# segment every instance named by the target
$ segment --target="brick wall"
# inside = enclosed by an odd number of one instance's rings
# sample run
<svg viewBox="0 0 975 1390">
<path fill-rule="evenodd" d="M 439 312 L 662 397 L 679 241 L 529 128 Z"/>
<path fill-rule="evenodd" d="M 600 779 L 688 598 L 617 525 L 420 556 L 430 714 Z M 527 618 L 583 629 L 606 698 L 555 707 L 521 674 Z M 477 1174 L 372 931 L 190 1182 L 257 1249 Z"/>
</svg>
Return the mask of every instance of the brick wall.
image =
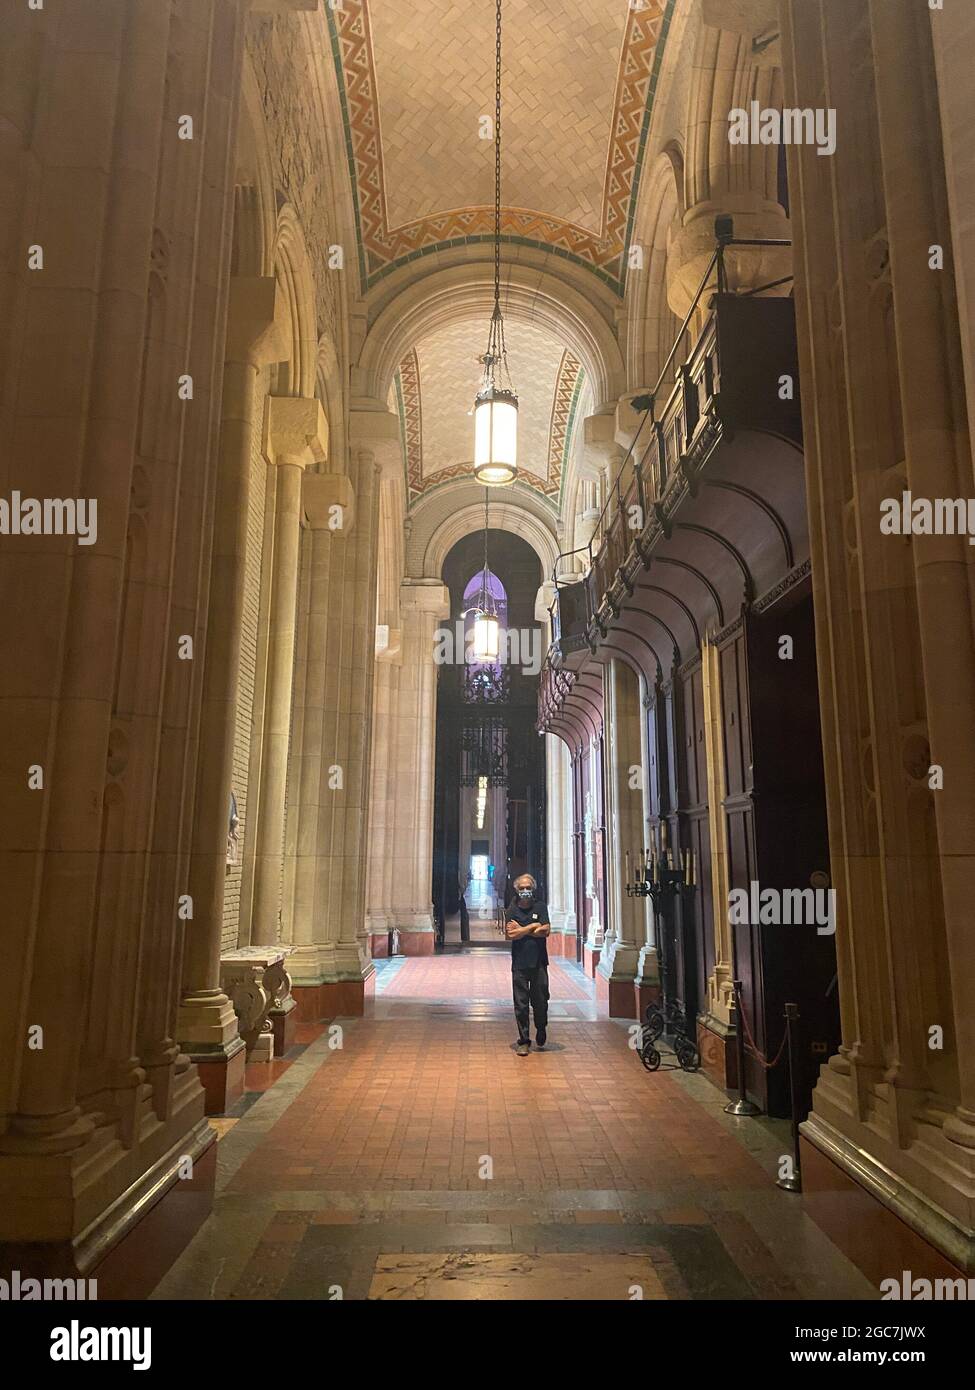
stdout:
<svg viewBox="0 0 975 1390">
<path fill-rule="evenodd" d="M 251 471 L 248 515 L 246 568 L 240 668 L 236 704 L 233 774 L 233 788 L 240 818 L 237 862 L 229 871 L 226 879 L 222 944 L 223 951 L 234 949 L 239 943 L 239 917 L 242 868 L 248 821 L 248 783 L 255 684 L 267 470 L 262 448 L 262 409 L 257 409 L 255 415 L 251 457 Z M 258 401 L 262 401 L 270 385 L 266 371 L 259 379 L 256 391 Z"/>
</svg>

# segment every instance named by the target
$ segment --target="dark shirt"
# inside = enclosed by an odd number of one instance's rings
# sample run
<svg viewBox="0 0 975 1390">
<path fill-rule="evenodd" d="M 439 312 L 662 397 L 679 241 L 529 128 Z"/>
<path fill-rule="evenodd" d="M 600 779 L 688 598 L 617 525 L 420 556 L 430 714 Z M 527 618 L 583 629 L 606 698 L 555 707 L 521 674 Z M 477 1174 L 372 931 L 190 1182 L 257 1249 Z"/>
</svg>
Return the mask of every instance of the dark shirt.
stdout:
<svg viewBox="0 0 975 1390">
<path fill-rule="evenodd" d="M 511 942 L 511 953 L 512 971 L 531 969 L 548 964 L 546 937 L 529 935 Z M 506 920 L 524 926 L 534 922 L 541 924 L 549 924 L 549 915 L 547 904 L 534 898 L 525 906 L 521 906 L 517 900 L 507 909 Z"/>
</svg>

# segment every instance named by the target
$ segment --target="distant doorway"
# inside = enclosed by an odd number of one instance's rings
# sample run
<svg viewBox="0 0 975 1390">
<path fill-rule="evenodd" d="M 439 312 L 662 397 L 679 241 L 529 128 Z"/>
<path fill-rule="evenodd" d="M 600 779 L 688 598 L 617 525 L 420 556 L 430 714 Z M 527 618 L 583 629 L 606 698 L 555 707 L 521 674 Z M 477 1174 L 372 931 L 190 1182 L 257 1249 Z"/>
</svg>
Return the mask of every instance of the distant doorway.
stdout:
<svg viewBox="0 0 975 1390">
<path fill-rule="evenodd" d="M 483 534 L 472 534 L 455 544 L 444 563 L 442 576 L 451 594 L 450 634 L 462 633 L 438 663 L 432 897 L 442 945 L 450 945 L 456 934 L 463 943 L 487 937 L 502 941 L 496 925 L 513 877 L 531 871 L 545 892 L 545 747 L 537 732 L 539 665 L 532 653 L 541 650 L 541 634 L 534 610 L 542 573 L 537 555 L 523 539 L 506 532 L 489 532 L 490 569 L 486 567 Z M 506 640 L 498 639 L 497 650 L 475 644 L 475 597 L 487 591 Z"/>
</svg>

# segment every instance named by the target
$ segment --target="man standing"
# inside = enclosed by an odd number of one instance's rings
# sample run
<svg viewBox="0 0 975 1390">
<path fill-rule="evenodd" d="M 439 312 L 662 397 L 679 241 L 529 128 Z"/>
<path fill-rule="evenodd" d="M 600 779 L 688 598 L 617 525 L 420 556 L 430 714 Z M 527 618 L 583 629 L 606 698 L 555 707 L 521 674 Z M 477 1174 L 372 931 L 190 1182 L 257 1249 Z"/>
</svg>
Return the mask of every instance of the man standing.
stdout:
<svg viewBox="0 0 975 1390">
<path fill-rule="evenodd" d="M 533 876 L 525 874 L 514 881 L 515 899 L 507 910 L 506 935 L 511 942 L 512 976 L 514 1008 L 519 1033 L 517 1051 L 519 1056 L 529 1055 L 530 1047 L 529 1006 L 534 1016 L 537 1048 L 542 1050 L 546 1044 L 547 1012 L 549 994 L 546 938 L 550 935 L 548 906 L 536 897 L 537 886 Z"/>
</svg>

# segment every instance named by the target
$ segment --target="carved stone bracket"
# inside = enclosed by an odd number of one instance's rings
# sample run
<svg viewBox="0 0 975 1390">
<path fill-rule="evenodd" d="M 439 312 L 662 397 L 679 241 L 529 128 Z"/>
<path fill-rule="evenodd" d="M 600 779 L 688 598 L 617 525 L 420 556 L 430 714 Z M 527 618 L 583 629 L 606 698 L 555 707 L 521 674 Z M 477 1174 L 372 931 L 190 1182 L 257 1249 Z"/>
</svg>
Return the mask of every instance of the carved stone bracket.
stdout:
<svg viewBox="0 0 975 1390">
<path fill-rule="evenodd" d="M 292 982 L 285 965 L 289 950 L 284 948 L 255 946 L 242 948 L 221 957 L 220 974 L 221 987 L 231 1000 L 238 1019 L 238 1028 L 252 1060 L 271 1060 L 274 1055 L 274 1031 L 270 1013 L 287 1013 L 294 1009 L 295 1002 L 291 994 Z"/>
</svg>

